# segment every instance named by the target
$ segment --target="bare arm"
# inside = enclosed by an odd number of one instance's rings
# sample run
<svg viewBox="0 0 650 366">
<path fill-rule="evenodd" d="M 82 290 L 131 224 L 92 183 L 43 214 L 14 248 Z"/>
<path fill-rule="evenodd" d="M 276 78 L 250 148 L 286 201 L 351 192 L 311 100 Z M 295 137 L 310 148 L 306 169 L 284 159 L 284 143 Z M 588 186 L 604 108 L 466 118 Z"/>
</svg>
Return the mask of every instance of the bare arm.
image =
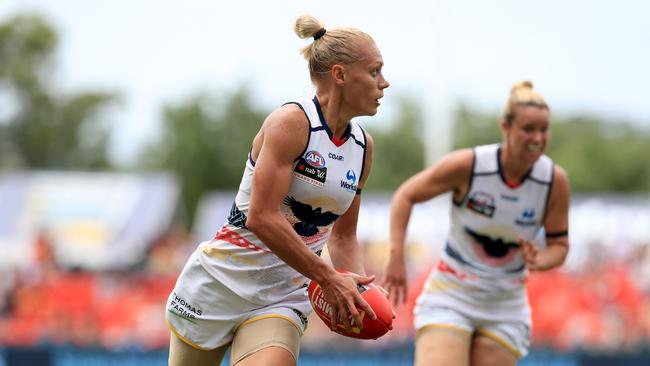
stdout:
<svg viewBox="0 0 650 366">
<path fill-rule="evenodd" d="M 280 206 L 290 187 L 294 160 L 302 151 L 307 141 L 307 126 L 304 116 L 289 108 L 283 107 L 270 115 L 265 122 L 260 133 L 254 141 L 254 151 L 258 149 L 259 153 L 257 157 L 250 205 L 246 225 L 256 235 L 279 257 L 293 268 L 307 277 L 319 281 L 327 281 L 334 271 L 314 253 L 305 246 L 301 239 L 281 213 Z"/>
<path fill-rule="evenodd" d="M 556 165 L 554 168 L 554 178 L 546 216 L 544 226 L 547 235 L 546 239 L 547 245 L 546 249 L 539 249 L 531 243 L 520 239 L 520 243 L 522 246 L 522 253 L 529 269 L 534 271 L 539 270 L 548 270 L 559 266 L 563 264 L 569 251 L 568 232 L 568 220 L 569 214 L 570 192 L 568 178 L 564 170 L 560 167 Z"/>
<path fill-rule="evenodd" d="M 287 194 L 291 183 L 294 160 L 303 151 L 307 141 L 308 127 L 303 113 L 295 106 L 286 106 L 268 116 L 260 133 L 254 140 L 253 149 L 254 156 L 259 150 L 254 175 L 250 206 L 246 225 L 254 233 L 281 259 L 297 271 L 320 284 L 326 300 L 332 305 L 332 325 L 336 326 L 336 319 L 341 318 L 346 328 L 351 329 L 348 318 L 352 317 L 356 324 L 362 325 L 360 315 L 354 304 L 359 304 L 374 320 L 375 314 L 356 289 L 356 284 L 367 279 L 357 276 L 345 276 L 337 272 L 328 264 L 309 249 L 280 212 L 282 201 Z"/>
<path fill-rule="evenodd" d="M 452 191 L 455 198 L 460 198 L 465 194 L 471 173 L 473 158 L 473 153 L 471 149 L 465 149 L 450 153 L 431 167 L 415 175 L 402 184 L 395 193 L 392 200 L 390 219 L 390 255 L 384 273 L 382 282 L 389 293 L 389 297 L 395 305 L 407 300 L 407 283 L 404 251 L 405 237 L 413 206 L 417 203 L 429 200 L 443 193 Z"/>
</svg>

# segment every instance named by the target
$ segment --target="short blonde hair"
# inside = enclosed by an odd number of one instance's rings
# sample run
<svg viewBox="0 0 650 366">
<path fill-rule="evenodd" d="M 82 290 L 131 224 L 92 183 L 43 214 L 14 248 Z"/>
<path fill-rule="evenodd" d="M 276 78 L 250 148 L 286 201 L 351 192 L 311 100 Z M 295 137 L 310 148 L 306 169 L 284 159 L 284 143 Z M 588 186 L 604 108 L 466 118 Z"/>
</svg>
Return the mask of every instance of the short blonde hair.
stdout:
<svg viewBox="0 0 650 366">
<path fill-rule="evenodd" d="M 294 28 L 295 33 L 302 39 L 313 37 L 314 39 L 312 43 L 301 50 L 302 54 L 307 61 L 311 79 L 315 83 L 322 75 L 330 71 L 335 64 L 348 65 L 360 60 L 361 56 L 357 49 L 360 41 L 374 41 L 368 34 L 355 28 L 347 27 L 341 27 L 325 29 L 324 24 L 314 17 L 310 15 L 302 15 L 297 18 Z"/>
<path fill-rule="evenodd" d="M 533 90 L 533 82 L 526 80 L 513 84 L 509 97 L 504 108 L 503 115 L 504 120 L 509 124 L 511 123 L 515 116 L 514 115 L 515 107 L 520 106 L 534 106 L 549 110 L 548 106 L 544 99 L 540 94 Z"/>
</svg>

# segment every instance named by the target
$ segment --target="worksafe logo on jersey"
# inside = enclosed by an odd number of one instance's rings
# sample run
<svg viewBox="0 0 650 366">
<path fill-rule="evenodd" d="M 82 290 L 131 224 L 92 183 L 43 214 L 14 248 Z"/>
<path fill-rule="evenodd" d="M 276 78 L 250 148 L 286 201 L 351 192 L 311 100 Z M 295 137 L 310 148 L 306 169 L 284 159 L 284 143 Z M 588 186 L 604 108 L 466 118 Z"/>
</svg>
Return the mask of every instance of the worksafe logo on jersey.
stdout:
<svg viewBox="0 0 650 366">
<path fill-rule="evenodd" d="M 304 157 L 305 161 L 309 164 L 315 168 L 324 168 L 326 164 L 325 160 L 322 155 L 318 152 L 313 150 L 308 152 L 307 152 Z"/>
<path fill-rule="evenodd" d="M 533 226 L 538 222 L 535 218 L 535 210 L 531 208 L 528 208 L 524 209 L 520 217 L 516 219 L 515 220 L 515 224 L 522 226 Z"/>
<path fill-rule="evenodd" d="M 351 170 L 348 170 L 345 177 L 346 179 L 340 181 L 341 187 L 350 192 L 356 192 L 357 188 L 357 183 L 356 185 L 357 177 L 354 171 L 350 169 Z"/>
<path fill-rule="evenodd" d="M 491 194 L 484 192 L 480 191 L 476 191 L 471 193 L 468 199 L 467 204 L 467 208 L 477 213 L 491 218 L 494 214 L 495 208 L 495 198 Z"/>
</svg>

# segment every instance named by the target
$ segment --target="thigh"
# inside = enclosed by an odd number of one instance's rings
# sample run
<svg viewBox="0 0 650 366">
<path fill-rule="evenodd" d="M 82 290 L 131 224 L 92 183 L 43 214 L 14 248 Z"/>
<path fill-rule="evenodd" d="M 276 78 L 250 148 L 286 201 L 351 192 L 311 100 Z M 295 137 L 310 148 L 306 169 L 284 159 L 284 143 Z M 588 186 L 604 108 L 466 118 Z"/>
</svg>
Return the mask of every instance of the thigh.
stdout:
<svg viewBox="0 0 650 366">
<path fill-rule="evenodd" d="M 471 365 L 474 366 L 512 366 L 516 365 L 518 357 L 501 343 L 495 339 L 482 334 L 476 333 L 472 340 Z"/>
<path fill-rule="evenodd" d="M 429 365 L 454 365 L 465 366 L 469 365 L 469 359 L 472 336 L 474 329 L 471 319 L 456 309 L 430 303 L 425 306 L 420 306 L 415 316 L 416 338 L 416 365 L 420 366 Z"/>
<path fill-rule="evenodd" d="M 233 339 L 231 353 L 231 364 L 240 366 L 251 365 L 296 365 L 298 358 L 300 345 L 301 331 L 295 323 L 287 317 L 267 315 L 250 319 L 238 328 Z"/>
<path fill-rule="evenodd" d="M 479 365 L 483 366 L 496 365 L 515 365 L 518 359 L 526 355 L 528 351 L 530 340 L 530 327 L 528 323 L 524 322 L 513 321 L 511 322 L 497 322 L 487 325 L 482 326 L 476 330 L 472 345 L 472 365 Z"/>
<path fill-rule="evenodd" d="M 191 346 L 182 340 L 172 332 L 170 340 L 169 358 L 168 362 L 170 366 L 184 366 L 188 365 L 205 366 L 211 366 L 220 365 L 223 358 L 228 347 L 228 345 L 223 346 L 213 350 L 202 350 Z"/>
<path fill-rule="evenodd" d="M 461 327 L 449 326 L 441 326 L 431 325 L 419 330 L 416 337 L 415 362 L 415 366 L 465 366 L 469 365 L 469 360 L 471 341 L 471 332 Z"/>
</svg>

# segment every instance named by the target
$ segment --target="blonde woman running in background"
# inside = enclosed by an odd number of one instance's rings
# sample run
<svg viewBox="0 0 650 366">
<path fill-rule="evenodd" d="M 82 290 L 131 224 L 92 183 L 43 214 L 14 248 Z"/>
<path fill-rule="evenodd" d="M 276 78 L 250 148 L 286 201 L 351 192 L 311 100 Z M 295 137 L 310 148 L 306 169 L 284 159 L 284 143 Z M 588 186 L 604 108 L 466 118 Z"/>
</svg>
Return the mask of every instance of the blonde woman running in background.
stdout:
<svg viewBox="0 0 650 366">
<path fill-rule="evenodd" d="M 415 175 L 400 186 L 392 200 L 390 232 L 391 248 L 390 256 L 382 282 L 394 304 L 405 300 L 406 294 L 406 276 L 404 252 L 405 235 L 413 205 L 433 198 L 446 192 L 452 192 L 451 218 L 448 238 L 440 260 L 427 279 L 415 307 L 416 348 L 415 365 L 465 366 L 470 365 L 513 365 L 528 352 L 531 327 L 530 309 L 525 285 L 528 272 L 548 270 L 561 265 L 568 254 L 568 213 L 570 197 L 569 183 L 565 171 L 544 154 L 549 139 L 550 111 L 543 97 L 533 90 L 532 82 L 524 81 L 515 84 L 507 101 L 500 126 L 503 132 L 503 143 L 452 151 L 431 167 Z M 543 249 L 532 242 L 543 227 L 547 244 Z"/>
</svg>

